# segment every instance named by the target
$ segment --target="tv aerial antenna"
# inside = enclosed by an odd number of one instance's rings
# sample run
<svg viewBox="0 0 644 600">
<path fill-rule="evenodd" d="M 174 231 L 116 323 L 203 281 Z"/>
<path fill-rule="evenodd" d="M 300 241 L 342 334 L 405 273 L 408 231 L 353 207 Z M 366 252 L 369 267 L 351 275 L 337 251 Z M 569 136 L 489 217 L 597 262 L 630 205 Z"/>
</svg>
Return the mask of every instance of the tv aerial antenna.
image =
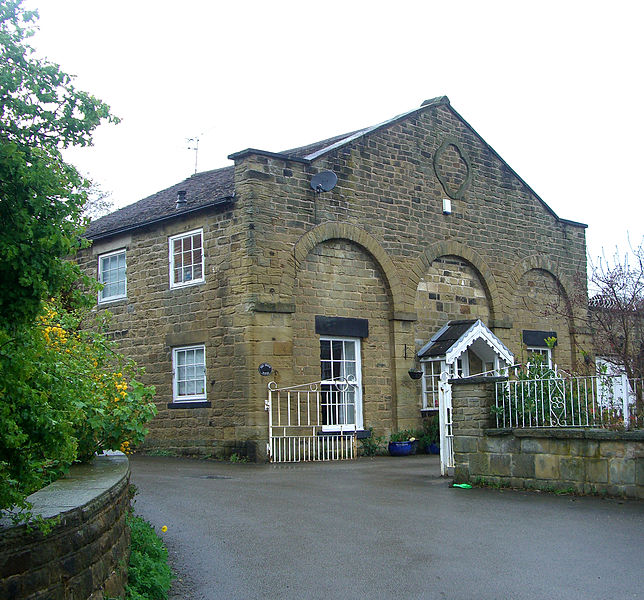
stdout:
<svg viewBox="0 0 644 600">
<path fill-rule="evenodd" d="M 194 174 L 198 173 L 197 172 L 198 164 L 198 157 L 199 143 L 200 139 L 198 135 L 187 139 L 188 146 L 188 150 L 194 150 L 195 154 L 195 161 Z"/>
</svg>

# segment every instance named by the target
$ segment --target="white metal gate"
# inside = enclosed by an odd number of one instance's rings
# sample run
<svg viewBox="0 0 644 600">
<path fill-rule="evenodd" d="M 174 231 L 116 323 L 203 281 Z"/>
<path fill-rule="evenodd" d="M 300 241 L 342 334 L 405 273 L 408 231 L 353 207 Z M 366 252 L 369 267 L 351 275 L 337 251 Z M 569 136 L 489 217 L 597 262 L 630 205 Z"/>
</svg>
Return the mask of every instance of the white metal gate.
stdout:
<svg viewBox="0 0 644 600">
<path fill-rule="evenodd" d="M 452 387 L 448 382 L 450 375 L 445 371 L 440 375 L 439 392 L 439 412 L 440 446 L 441 472 L 442 476 L 448 475 L 448 468 L 454 468 L 453 435 L 452 406 Z"/>
<path fill-rule="evenodd" d="M 334 379 L 331 390 L 327 379 L 322 387 L 321 381 L 283 388 L 279 388 L 275 382 L 268 383 L 268 396 L 265 402 L 265 409 L 268 413 L 268 435 L 267 453 L 271 462 L 321 461 L 353 459 L 357 456 L 356 424 L 342 424 L 350 401 L 349 395 L 356 383 L 349 377 Z M 330 422 L 337 424 L 332 432 L 324 431 Z"/>
</svg>

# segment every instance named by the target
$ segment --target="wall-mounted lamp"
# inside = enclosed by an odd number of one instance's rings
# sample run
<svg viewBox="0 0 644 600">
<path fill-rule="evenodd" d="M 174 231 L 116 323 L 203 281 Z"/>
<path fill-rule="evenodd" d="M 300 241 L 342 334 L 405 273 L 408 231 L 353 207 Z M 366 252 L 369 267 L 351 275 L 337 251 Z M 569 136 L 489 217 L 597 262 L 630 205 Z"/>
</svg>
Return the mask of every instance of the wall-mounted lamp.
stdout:
<svg viewBox="0 0 644 600">
<path fill-rule="evenodd" d="M 443 201 L 443 214 L 448 215 L 446 214 L 451 214 L 452 210 L 451 204 L 451 200 L 448 198 L 444 198 Z"/>
</svg>

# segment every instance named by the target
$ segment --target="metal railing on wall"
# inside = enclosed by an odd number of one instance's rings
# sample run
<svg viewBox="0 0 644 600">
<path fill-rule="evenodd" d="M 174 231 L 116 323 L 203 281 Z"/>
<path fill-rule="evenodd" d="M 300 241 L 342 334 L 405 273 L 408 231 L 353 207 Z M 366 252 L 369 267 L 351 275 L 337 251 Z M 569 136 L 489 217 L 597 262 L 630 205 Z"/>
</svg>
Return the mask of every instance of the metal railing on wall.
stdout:
<svg viewBox="0 0 644 600">
<path fill-rule="evenodd" d="M 603 375 L 579 377 L 569 376 L 560 371 L 546 369 L 541 377 L 533 372 L 533 377 L 524 377 L 496 383 L 496 402 L 492 410 L 496 417 L 497 427 L 577 427 L 622 428 L 641 427 L 635 413 L 636 399 L 642 395 L 642 379 L 629 379 L 624 375 Z"/>
</svg>

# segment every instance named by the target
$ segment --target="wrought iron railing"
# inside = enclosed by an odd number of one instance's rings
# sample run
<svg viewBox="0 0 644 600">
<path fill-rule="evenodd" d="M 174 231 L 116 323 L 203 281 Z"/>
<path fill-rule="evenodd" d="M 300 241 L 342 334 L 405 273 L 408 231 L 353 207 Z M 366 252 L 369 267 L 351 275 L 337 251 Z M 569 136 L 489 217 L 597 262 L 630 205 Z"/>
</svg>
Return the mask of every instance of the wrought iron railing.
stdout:
<svg viewBox="0 0 644 600">
<path fill-rule="evenodd" d="M 269 383 L 265 408 L 268 413 L 269 427 L 269 438 L 267 450 L 271 462 L 321 461 L 353 459 L 357 457 L 356 425 L 348 422 L 351 415 L 351 405 L 347 401 L 345 392 L 355 383 L 349 378 L 338 378 L 294 386 L 279 388 L 275 382 Z M 332 434 L 324 429 L 333 429 Z"/>
<path fill-rule="evenodd" d="M 568 376 L 562 373 L 546 369 L 541 377 L 519 378 L 496 383 L 496 401 L 492 411 L 496 418 L 497 427 L 578 427 L 623 428 L 642 427 L 636 416 L 636 398 L 642 397 L 642 379 L 628 379 L 624 376 L 603 375 L 580 377 Z"/>
</svg>

